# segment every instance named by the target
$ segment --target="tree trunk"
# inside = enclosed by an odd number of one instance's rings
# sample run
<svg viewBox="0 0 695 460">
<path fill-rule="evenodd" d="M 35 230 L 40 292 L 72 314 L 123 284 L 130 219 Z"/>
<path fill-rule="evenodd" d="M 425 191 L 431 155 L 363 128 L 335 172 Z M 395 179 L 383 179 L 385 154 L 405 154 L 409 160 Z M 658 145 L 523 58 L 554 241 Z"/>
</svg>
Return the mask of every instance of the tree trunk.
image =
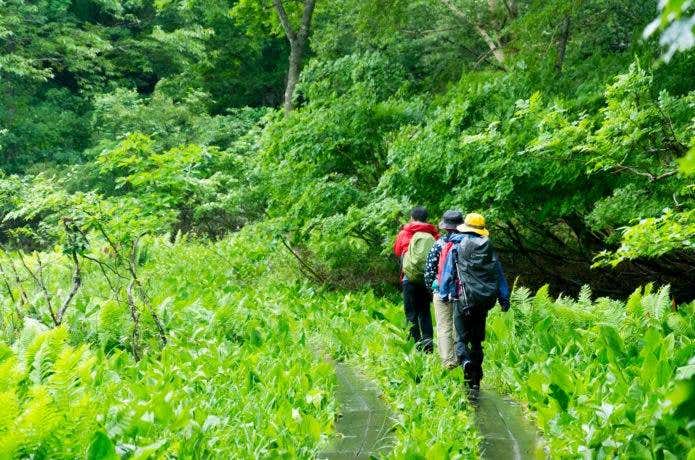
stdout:
<svg viewBox="0 0 695 460">
<path fill-rule="evenodd" d="M 480 25 L 474 24 L 475 29 L 489 48 L 498 64 L 504 68 L 505 62 L 505 55 L 503 50 L 499 47 L 488 33 Z"/>
<path fill-rule="evenodd" d="M 565 57 L 566 49 L 570 34 L 570 28 L 571 20 L 569 15 L 565 15 L 561 25 L 559 39 L 557 48 L 558 52 L 555 67 L 557 74 L 561 73 Z"/>
<path fill-rule="evenodd" d="M 298 81 L 302 58 L 303 56 L 303 51 L 296 46 L 291 45 L 289 60 L 289 68 L 288 70 L 286 88 L 284 94 L 284 102 L 283 106 L 286 113 L 292 111 L 293 107 L 293 98 L 295 87 Z"/>
<path fill-rule="evenodd" d="M 518 16 L 518 10 L 516 2 L 516 0 L 504 0 L 505 7 L 507 10 L 510 19 L 516 19 Z"/>
<path fill-rule="evenodd" d="M 316 0 L 304 0 L 304 8 L 300 26 L 298 31 L 294 30 L 281 0 L 272 0 L 281 24 L 285 32 L 290 45 L 290 49 L 289 66 L 283 106 L 286 113 L 289 113 L 293 108 L 293 101 L 294 91 L 298 80 L 310 30 L 310 27 Z"/>
<path fill-rule="evenodd" d="M 472 26 L 488 47 L 498 65 L 502 68 L 506 70 L 505 63 L 505 55 L 503 50 L 501 47 L 485 29 L 476 22 L 472 20 L 450 0 L 441 0 L 442 3 L 461 21 Z"/>
</svg>

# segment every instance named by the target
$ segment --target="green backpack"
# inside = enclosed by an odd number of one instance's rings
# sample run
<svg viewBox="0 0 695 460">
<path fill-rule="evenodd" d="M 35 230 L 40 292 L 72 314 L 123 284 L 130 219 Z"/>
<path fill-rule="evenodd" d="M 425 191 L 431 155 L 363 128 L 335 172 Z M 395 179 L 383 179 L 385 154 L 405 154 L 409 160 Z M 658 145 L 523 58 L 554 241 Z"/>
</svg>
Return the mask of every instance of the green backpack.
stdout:
<svg viewBox="0 0 695 460">
<path fill-rule="evenodd" d="M 424 270 L 428 254 L 435 243 L 435 239 L 430 233 L 424 232 L 416 232 L 411 239 L 407 250 L 403 257 L 402 266 L 405 276 L 411 281 L 424 281 Z"/>
</svg>

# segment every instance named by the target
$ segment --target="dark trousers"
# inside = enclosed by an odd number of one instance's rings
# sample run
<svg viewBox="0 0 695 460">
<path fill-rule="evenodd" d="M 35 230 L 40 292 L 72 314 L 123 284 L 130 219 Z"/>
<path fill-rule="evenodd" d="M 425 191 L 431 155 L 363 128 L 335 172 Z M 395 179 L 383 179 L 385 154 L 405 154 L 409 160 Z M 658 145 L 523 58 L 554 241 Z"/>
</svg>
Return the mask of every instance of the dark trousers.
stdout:
<svg viewBox="0 0 695 460">
<path fill-rule="evenodd" d="M 482 365 L 483 363 L 483 348 L 482 343 L 485 339 L 485 333 L 486 321 L 488 309 L 464 308 L 463 302 L 455 302 L 454 307 L 454 326 L 457 333 L 457 337 L 455 345 L 455 351 L 458 361 L 462 364 L 468 361 L 469 363 L 468 367 L 469 371 L 464 377 L 468 384 L 474 386 L 479 385 L 483 375 Z"/>
<path fill-rule="evenodd" d="M 403 293 L 405 314 L 410 326 L 410 337 L 415 341 L 419 348 L 429 352 L 433 351 L 433 329 L 430 309 L 431 295 L 424 285 L 424 283 L 420 283 L 403 280 Z"/>
</svg>

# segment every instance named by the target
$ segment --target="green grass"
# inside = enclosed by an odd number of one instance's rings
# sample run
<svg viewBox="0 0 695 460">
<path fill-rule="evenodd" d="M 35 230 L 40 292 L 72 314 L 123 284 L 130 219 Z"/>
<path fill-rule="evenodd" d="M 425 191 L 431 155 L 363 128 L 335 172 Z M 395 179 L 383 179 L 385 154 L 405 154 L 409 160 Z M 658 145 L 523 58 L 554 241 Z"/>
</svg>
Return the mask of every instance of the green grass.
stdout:
<svg viewBox="0 0 695 460">
<path fill-rule="evenodd" d="M 247 231 L 214 245 L 191 242 L 170 245 L 159 239 L 149 241 L 142 273 L 152 302 L 167 328 L 169 344 L 161 350 L 154 325 L 142 311 L 143 360 L 134 361 L 129 344 L 132 328 L 126 305 L 107 297 L 108 288 L 95 269 L 86 273 L 84 287 L 62 327 L 49 331 L 35 320 L 16 321 L 14 309 L 3 296 L 3 351 L 0 355 L 0 399 L 13 409 L 0 419 L 0 459 L 34 455 L 45 458 L 74 458 L 102 448 L 128 458 L 180 457 L 185 458 L 311 458 L 329 443 L 336 411 L 334 371 L 326 356 L 352 363 L 377 382 L 397 416 L 395 458 L 415 457 L 450 452 L 452 457 L 475 457 L 478 440 L 460 390 L 461 380 L 442 371 L 435 357 L 418 354 L 404 337 L 404 321 L 398 305 L 368 293 L 325 292 L 298 280 L 290 259 Z M 68 281 L 69 271 L 58 265 L 62 257 L 54 255 L 56 265 L 46 274 L 53 289 Z M 36 308 L 46 309 L 36 294 Z"/>
<path fill-rule="evenodd" d="M 461 371 L 445 372 L 436 355 L 422 355 L 408 339 L 399 297 L 385 298 L 368 291 L 350 292 L 327 291 L 299 279 L 292 260 L 266 236 L 249 229 L 219 243 L 148 241 L 140 273 L 154 306 L 165 325 L 170 343 L 161 348 L 153 322 L 142 312 L 142 361 L 134 360 L 130 347 L 132 327 L 126 304 L 109 297 L 106 282 L 96 267 L 86 267 L 84 286 L 62 327 L 50 330 L 32 318 L 21 319 L 6 294 L 1 294 L 0 395 L 0 458 L 114 458 L 311 458 L 328 445 L 337 408 L 333 367 L 326 358 L 347 362 L 375 381 L 396 417 L 392 458 L 477 458 L 480 440 L 470 406 L 463 394 Z M 523 288 L 515 290 L 511 314 L 491 313 L 486 344 L 486 380 L 528 405 L 554 457 L 607 457 L 666 458 L 692 456 L 694 383 L 692 365 L 686 364 L 695 352 L 692 303 L 673 313 L 667 290 L 637 292 L 625 303 L 602 299 L 592 301 L 586 289 L 578 300 L 563 298 L 552 300 L 545 289 L 533 296 Z M 46 276 L 53 291 L 68 283 L 70 274 L 61 255 L 55 253 Z M 25 283 L 32 305 L 21 306 L 19 313 L 45 309 L 41 296 Z"/>
</svg>

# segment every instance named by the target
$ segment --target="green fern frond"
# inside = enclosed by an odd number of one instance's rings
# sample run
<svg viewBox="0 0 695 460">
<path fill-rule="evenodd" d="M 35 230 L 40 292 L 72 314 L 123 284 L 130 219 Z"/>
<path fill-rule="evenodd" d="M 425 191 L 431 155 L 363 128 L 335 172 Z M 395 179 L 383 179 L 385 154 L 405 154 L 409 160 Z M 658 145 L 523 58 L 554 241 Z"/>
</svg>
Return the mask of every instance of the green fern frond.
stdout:
<svg viewBox="0 0 695 460">
<path fill-rule="evenodd" d="M 53 365 L 52 374 L 47 380 L 46 385 L 53 396 L 56 404 L 62 411 L 66 411 L 70 409 L 74 402 L 84 391 L 90 387 L 93 382 L 91 371 L 96 361 L 89 351 L 86 345 L 83 345 L 77 349 L 67 346 L 63 349 Z"/>
<path fill-rule="evenodd" d="M 14 356 L 14 354 L 11 348 L 4 343 L 0 342 L 0 363 L 9 358 Z"/>
<path fill-rule="evenodd" d="M 25 355 L 28 349 L 34 341 L 35 338 L 48 330 L 46 326 L 33 318 L 25 318 L 24 322 L 24 326 L 13 346 L 16 353 L 19 358 L 20 364 L 25 365 L 26 362 Z"/>
<path fill-rule="evenodd" d="M 5 459 L 10 459 L 18 457 L 18 451 L 25 438 L 23 434 L 15 430 L 9 430 L 3 433 L 0 433 L 0 458 Z"/>
<path fill-rule="evenodd" d="M 592 291 L 589 285 L 586 284 L 581 287 L 577 300 L 577 304 L 582 307 L 587 308 L 591 307 L 592 303 Z"/>
<path fill-rule="evenodd" d="M 605 297 L 601 297 L 594 302 L 594 313 L 597 318 L 603 318 L 603 320 L 612 324 L 617 324 L 622 323 L 626 315 L 626 311 L 622 302 Z"/>
<path fill-rule="evenodd" d="M 627 301 L 626 306 L 626 310 L 630 316 L 635 317 L 642 317 L 643 313 L 642 301 L 643 295 L 642 296 L 643 288 L 639 287 L 630 295 Z"/>
<path fill-rule="evenodd" d="M 671 306 L 670 293 L 670 286 L 666 285 L 661 288 L 655 293 L 646 294 L 647 291 L 645 287 L 645 294 L 642 299 L 641 303 L 645 312 L 650 314 L 656 321 L 662 321 L 666 312 L 670 310 Z"/>
<path fill-rule="evenodd" d="M 25 404 L 24 409 L 16 421 L 14 431 L 21 434 L 21 443 L 24 450 L 31 452 L 36 451 L 43 443 L 60 425 L 61 419 L 46 388 L 42 386 L 35 386 L 30 389 L 28 402 Z"/>
<path fill-rule="evenodd" d="M 21 379 L 23 375 L 19 368 L 17 358 L 13 356 L 0 363 L 0 391 L 7 391 L 14 388 Z"/>
<path fill-rule="evenodd" d="M 14 390 L 9 390 L 0 393 L 0 411 L 0 433 L 9 430 L 19 414 L 19 400 Z"/>
<path fill-rule="evenodd" d="M 695 335 L 693 330 L 691 328 L 691 324 L 679 313 L 672 312 L 667 315 L 666 319 L 666 323 L 670 330 L 682 336 L 691 336 Z"/>
<path fill-rule="evenodd" d="M 25 367 L 30 373 L 34 370 L 40 372 L 49 368 L 68 339 L 68 332 L 66 328 L 61 326 L 38 334 L 26 349 L 23 357 Z M 40 377 L 42 374 L 38 375 L 34 374 L 33 378 Z M 34 380 L 36 384 L 41 381 Z"/>
<path fill-rule="evenodd" d="M 127 306 L 112 299 L 109 299 L 102 304 L 99 310 L 97 324 L 97 330 L 99 341 L 102 347 L 107 350 L 124 342 L 129 329 Z"/>
<path fill-rule="evenodd" d="M 592 314 L 588 312 L 557 304 L 553 305 L 553 315 L 555 320 L 561 325 L 570 325 L 573 327 L 585 327 L 595 321 L 596 318 Z"/>
</svg>

